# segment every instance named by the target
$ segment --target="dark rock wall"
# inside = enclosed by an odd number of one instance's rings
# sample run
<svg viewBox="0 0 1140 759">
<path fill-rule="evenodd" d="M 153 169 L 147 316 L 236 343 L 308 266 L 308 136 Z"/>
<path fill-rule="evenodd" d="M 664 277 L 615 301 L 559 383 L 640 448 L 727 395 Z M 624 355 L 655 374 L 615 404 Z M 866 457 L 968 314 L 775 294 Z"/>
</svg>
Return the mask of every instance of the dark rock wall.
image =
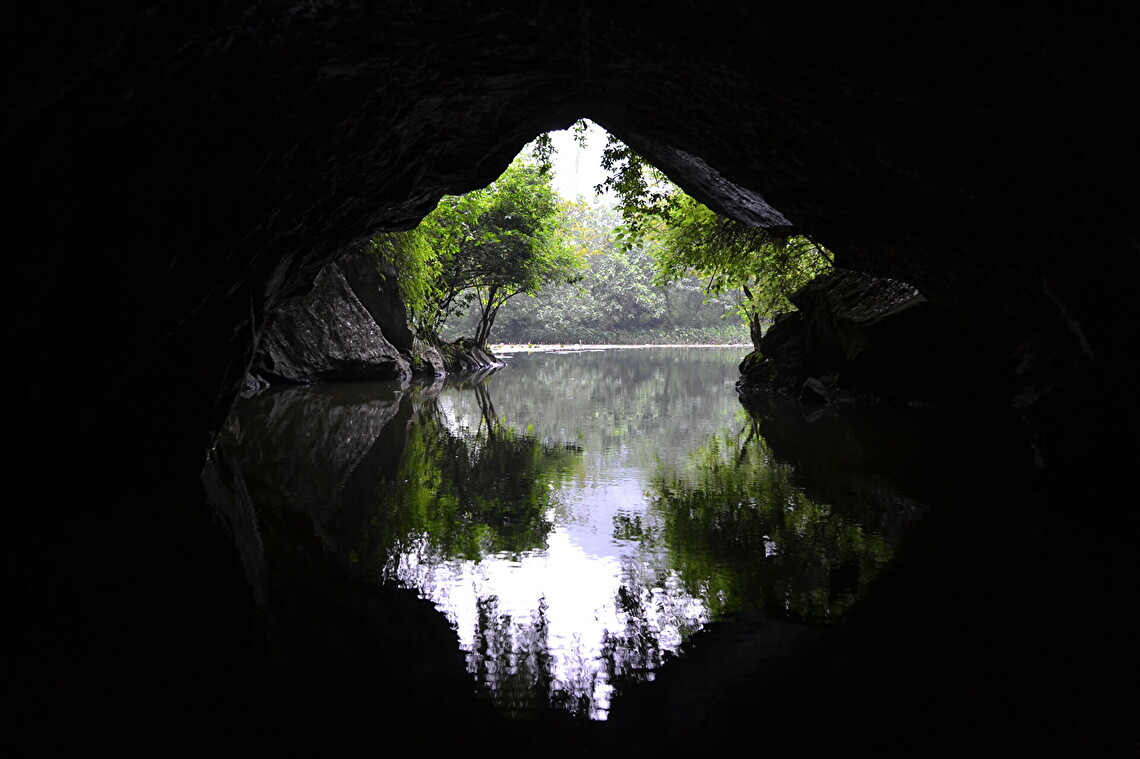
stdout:
<svg viewBox="0 0 1140 759">
<path fill-rule="evenodd" d="M 386 264 L 379 268 L 376 259 L 368 253 L 366 246 L 361 246 L 349 254 L 338 259 L 337 264 L 357 299 L 379 327 L 387 340 L 402 354 L 410 356 L 413 350 L 414 335 L 409 323 L 406 307 L 399 289 L 398 272 L 392 267 Z"/>
</svg>

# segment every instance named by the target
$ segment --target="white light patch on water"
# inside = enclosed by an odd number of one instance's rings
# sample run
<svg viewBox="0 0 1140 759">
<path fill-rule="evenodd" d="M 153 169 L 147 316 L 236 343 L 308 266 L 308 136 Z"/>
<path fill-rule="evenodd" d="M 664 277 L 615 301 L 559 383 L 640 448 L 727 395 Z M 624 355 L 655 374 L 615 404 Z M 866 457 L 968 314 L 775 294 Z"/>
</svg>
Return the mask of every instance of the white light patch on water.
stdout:
<svg viewBox="0 0 1140 759">
<path fill-rule="evenodd" d="M 402 583 L 416 588 L 446 615 L 458 634 L 460 647 L 473 656 L 479 647 L 479 602 L 494 597 L 498 616 L 509 616 L 515 628 L 533 623 L 541 605 L 545 603 L 546 637 L 553 687 L 589 701 L 589 715 L 595 719 L 606 719 L 614 689 L 604 669 L 603 650 L 607 634 L 622 636 L 630 620 L 615 602 L 623 585 L 644 601 L 644 617 L 662 653 L 676 653 L 683 640 L 681 626 L 690 628 L 704 624 L 710 616 L 705 602 L 688 594 L 676 574 L 668 570 L 659 577 L 645 567 L 646 555 L 641 541 L 614 538 L 615 516 L 640 517 L 642 524 L 650 520 L 641 482 L 631 472 L 610 471 L 605 479 L 568 484 L 555 499 L 560 506 L 549 510 L 546 517 L 556 526 L 548 535 L 546 549 L 529 551 L 519 556 L 493 555 L 478 561 L 421 562 L 414 551 L 401 557 L 397 573 Z"/>
</svg>

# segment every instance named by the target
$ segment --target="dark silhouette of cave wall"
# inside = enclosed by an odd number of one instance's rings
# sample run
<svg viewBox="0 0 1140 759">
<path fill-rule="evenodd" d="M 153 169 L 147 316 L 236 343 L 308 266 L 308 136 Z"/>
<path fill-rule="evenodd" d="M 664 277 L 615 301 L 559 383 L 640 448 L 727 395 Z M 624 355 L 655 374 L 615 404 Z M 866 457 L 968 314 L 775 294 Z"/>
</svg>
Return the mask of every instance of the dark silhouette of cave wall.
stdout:
<svg viewBox="0 0 1140 759">
<path fill-rule="evenodd" d="M 21 5 L 5 15 L 3 328 L 5 338 L 11 491 L 26 493 L 11 510 L 9 566 L 23 593 L 10 602 L 20 620 L 18 650 L 41 651 L 43 693 L 63 686 L 98 699 L 125 646 L 144 646 L 150 662 L 184 663 L 180 676 L 231 675 L 186 653 L 213 644 L 239 660 L 249 627 L 238 563 L 195 495 L 171 496 L 171 481 L 193 494 L 208 449 L 246 375 L 269 309 L 309 288 L 321 267 L 377 231 L 411 228 L 441 196 L 485 186 L 537 134 L 589 116 L 662 165 L 676 181 L 721 210 L 814 235 L 847 268 L 913 283 L 1018 373 L 1017 403 L 1037 434 L 1039 460 L 1084 474 L 1057 497 L 1119 516 L 1130 510 L 1097 490 L 1101 470 L 1129 463 L 1136 429 L 1128 363 L 1135 345 L 1134 281 L 1126 268 L 1137 256 L 1136 54 L 1129 12 L 1073 3 L 1003 5 L 967 13 L 959 3 L 789 4 L 726 2 L 373 2 L 266 0 L 260 4 L 137 0 L 119 4 Z M 1111 435 L 1122 441 L 1106 464 L 1093 456 L 1089 441 Z"/>
<path fill-rule="evenodd" d="M 1030 385 L 1047 388 L 1079 366 L 1117 377 L 1131 346 L 1129 287 L 1116 272 L 1135 254 L 1134 117 L 1125 107 L 1137 80 L 1126 18 L 1068 3 L 963 14 L 954 4 L 879 3 L 873 11 L 810 2 L 776 10 L 743 4 L 595 3 L 447 3 L 429 8 L 400 3 L 266 2 L 249 9 L 233 4 L 176 2 L 119 9 L 77 8 L 63 15 L 22 8 L 16 15 L 4 124 L 11 238 L 19 240 L 6 275 L 9 353 L 36 375 L 27 385 L 36 420 L 72 427 L 79 442 L 103 435 L 129 408 L 152 453 L 157 439 L 176 467 L 198 468 L 208 432 L 218 427 L 243 376 L 267 308 L 309 286 L 320 266 L 372 232 L 412 226 L 443 192 L 468 191 L 493 179 L 522 145 L 538 133 L 589 115 L 668 168 L 674 179 L 716 205 L 748 215 L 726 186 L 755 192 L 794 226 L 835 249 L 843 266 L 913 282 L 932 300 L 959 308 L 967 326 L 1029 355 Z M 61 408 L 51 400 L 78 381 L 99 401 Z"/>
</svg>

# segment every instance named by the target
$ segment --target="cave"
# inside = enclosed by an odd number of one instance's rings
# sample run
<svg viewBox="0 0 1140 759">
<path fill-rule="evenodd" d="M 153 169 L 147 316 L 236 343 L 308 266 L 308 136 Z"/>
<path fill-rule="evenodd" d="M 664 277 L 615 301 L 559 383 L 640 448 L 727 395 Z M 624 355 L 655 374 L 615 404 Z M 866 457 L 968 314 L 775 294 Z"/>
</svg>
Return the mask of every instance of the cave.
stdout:
<svg viewBox="0 0 1140 759">
<path fill-rule="evenodd" d="M 425 4 L 269 1 L 253 5 L 178 2 L 56 9 L 27 5 L 10 14 L 8 92 L 4 106 L 8 244 L 5 308 L 9 369 L 9 616 L 16 741 L 35 749 L 102 743 L 142 747 L 157 730 L 171 746 L 290 746 L 308 714 L 314 747 L 365 735 L 378 742 L 411 738 L 370 710 L 375 694 L 343 672 L 328 672 L 327 695 L 343 678 L 343 703 L 258 709 L 277 686 L 269 674 L 274 653 L 244 579 L 234 537 L 203 499 L 199 477 L 212 442 L 240 388 L 270 310 L 311 287 L 322 266 L 377 232 L 412 228 L 442 195 L 484 187 L 538 134 L 588 117 L 618 136 L 698 199 L 745 222 L 800 231 L 828 246 L 844 269 L 902 280 L 954 315 L 975 353 L 957 359 L 995 361 L 1017 390 L 993 400 L 1020 415 L 1037 475 L 1026 503 L 994 517 L 1002 536 L 936 559 L 944 576 L 984 569 L 1027 591 L 1033 617 L 979 630 L 966 609 L 946 619 L 955 636 L 999 639 L 970 672 L 944 671 L 925 704 L 986 707 L 948 740 L 951 717 L 885 709 L 877 724 L 819 745 L 939 752 L 944 746 L 1123 753 L 1136 742 L 1135 511 L 1129 479 L 1137 432 L 1130 369 L 1136 319 L 1128 261 L 1137 256 L 1136 56 L 1128 13 L 1066 3 L 1002 7 L 971 14 L 950 3 L 889 3 L 867 8 L 808 2 L 776 7 L 743 4 L 498 2 Z M 473 730 L 478 717 L 442 694 L 432 720 Z M 828 691 L 825 674 L 795 697 Z M 336 645 L 360 646 L 345 630 Z"/>
</svg>

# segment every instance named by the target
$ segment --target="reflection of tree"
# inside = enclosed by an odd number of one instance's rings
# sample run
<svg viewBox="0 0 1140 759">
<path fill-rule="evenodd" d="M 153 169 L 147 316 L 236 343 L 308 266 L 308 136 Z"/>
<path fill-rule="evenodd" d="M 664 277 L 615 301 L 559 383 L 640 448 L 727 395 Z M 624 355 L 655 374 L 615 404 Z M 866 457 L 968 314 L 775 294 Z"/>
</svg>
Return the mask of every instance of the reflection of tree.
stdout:
<svg viewBox="0 0 1140 759">
<path fill-rule="evenodd" d="M 829 505 L 811 501 L 794 482 L 792 468 L 772 457 L 764 439 L 752 433 L 741 443 L 729 433 L 712 438 L 694 454 L 695 475 L 691 478 L 661 470 L 650 484 L 651 508 L 664 518 L 664 539 L 671 552 L 671 560 L 688 588 L 707 602 L 714 613 L 727 613 L 758 605 L 768 611 L 820 622 L 844 613 L 888 560 L 892 551 L 883 537 L 845 519 Z"/>
<path fill-rule="evenodd" d="M 615 596 L 616 607 L 625 619 L 625 628 L 617 632 L 606 631 L 603 638 L 602 659 L 608 681 L 615 686 L 645 680 L 648 674 L 662 663 L 664 656 L 659 644 L 657 631 L 652 623 L 647 604 L 651 595 L 640 587 L 622 584 Z"/>
<path fill-rule="evenodd" d="M 739 374 L 737 367 L 741 356 L 740 349 L 641 349 L 581 353 L 571 356 L 535 353 L 511 358 L 512 364 L 492 378 L 496 412 L 510 419 L 517 430 L 532 427 L 536 436 L 550 442 L 574 442 L 597 456 L 606 455 L 607 467 L 613 464 L 613 451 L 621 451 L 620 465 L 650 468 L 658 458 L 683 457 L 694 438 L 721 429 L 725 418 L 740 413 L 740 405 L 729 385 Z M 710 384 L 724 382 L 726 392 L 709 392 Z"/>
<path fill-rule="evenodd" d="M 515 622 L 509 614 L 500 613 L 498 597 L 490 596 L 477 600 L 478 613 L 475 650 L 468 655 L 468 669 L 487 688 L 496 707 L 506 716 L 512 718 L 531 717 L 547 708 L 551 686 L 551 658 L 548 641 L 549 628 L 546 616 L 547 606 L 545 598 L 540 598 L 538 608 L 526 622 Z"/>
<path fill-rule="evenodd" d="M 458 559 L 478 560 L 491 553 L 505 552 L 514 555 L 544 546 L 551 525 L 545 516 L 551 504 L 551 480 L 561 480 L 571 469 L 580 452 L 572 447 L 545 444 L 530 436 L 520 434 L 496 418 L 487 390 L 481 385 L 473 389 L 483 415 L 477 429 L 457 431 L 448 426 L 436 397 L 422 401 L 414 414 L 400 469 L 394 481 L 382 483 L 366 540 L 358 555 L 372 555 L 385 576 L 392 577 L 398 569 L 393 564 L 401 554 L 414 554 L 419 562 Z"/>
<path fill-rule="evenodd" d="M 616 631 L 605 631 L 602 643 L 601 660 L 606 682 L 619 691 L 627 685 L 648 680 L 680 643 L 708 621 L 705 606 L 695 601 L 675 572 L 668 567 L 666 554 L 644 544 L 641 553 L 623 566 L 622 582 L 614 598 L 615 608 L 624 623 L 623 628 Z"/>
</svg>

